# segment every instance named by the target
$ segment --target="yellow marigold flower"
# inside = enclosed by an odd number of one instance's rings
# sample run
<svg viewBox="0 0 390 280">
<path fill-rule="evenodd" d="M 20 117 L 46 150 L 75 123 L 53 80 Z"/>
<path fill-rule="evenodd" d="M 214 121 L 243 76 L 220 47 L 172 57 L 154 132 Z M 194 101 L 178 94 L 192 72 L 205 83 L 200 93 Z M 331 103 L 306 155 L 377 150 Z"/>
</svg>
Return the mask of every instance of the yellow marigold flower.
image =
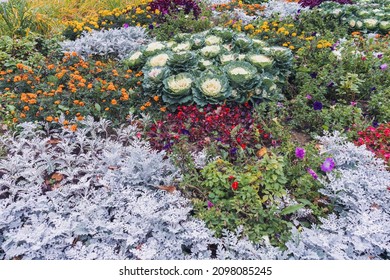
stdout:
<svg viewBox="0 0 390 280">
<path fill-rule="evenodd" d="M 295 47 L 291 45 L 291 46 L 288 47 L 292 50 L 296 49 L 295 48 Z"/>
<path fill-rule="evenodd" d="M 283 43 L 283 45 L 281 46 L 287 47 L 289 45 L 287 43 Z"/>
<path fill-rule="evenodd" d="M 291 34 L 291 36 L 296 37 L 297 35 L 295 32 Z"/>
</svg>

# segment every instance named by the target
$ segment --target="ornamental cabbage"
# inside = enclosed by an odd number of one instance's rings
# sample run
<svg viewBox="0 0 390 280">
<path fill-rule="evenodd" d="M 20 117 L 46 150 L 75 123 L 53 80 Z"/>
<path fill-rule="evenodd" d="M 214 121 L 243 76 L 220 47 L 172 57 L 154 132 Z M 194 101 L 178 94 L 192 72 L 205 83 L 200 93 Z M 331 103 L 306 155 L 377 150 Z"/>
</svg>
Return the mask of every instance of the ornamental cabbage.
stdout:
<svg viewBox="0 0 390 280">
<path fill-rule="evenodd" d="M 224 70 L 234 88 L 238 88 L 242 90 L 250 90 L 254 88 L 257 84 L 258 80 L 257 69 L 253 65 L 248 62 L 244 61 L 234 61 L 227 64 L 224 68 Z"/>
<path fill-rule="evenodd" d="M 390 21 L 381 21 L 379 24 L 379 29 L 384 32 L 386 32 L 390 31 Z"/>
<path fill-rule="evenodd" d="M 221 53 L 222 50 L 220 46 L 218 45 L 213 45 L 209 46 L 206 46 L 201 49 L 200 48 L 200 53 L 206 58 L 213 58 L 217 56 Z"/>
<path fill-rule="evenodd" d="M 227 62 L 235 61 L 236 59 L 236 55 L 233 53 L 227 53 L 225 54 L 221 54 L 219 57 L 219 59 L 222 65 L 229 63 Z"/>
<path fill-rule="evenodd" d="M 246 58 L 251 64 L 255 66 L 259 69 L 267 69 L 271 67 L 273 63 L 273 61 L 271 58 L 261 54 L 248 54 L 246 57 Z"/>
<path fill-rule="evenodd" d="M 239 52 L 246 52 L 251 50 L 253 44 L 252 40 L 248 37 L 244 35 L 237 35 L 235 38 L 234 42 L 236 51 Z"/>
<path fill-rule="evenodd" d="M 368 30 L 372 30 L 376 29 L 377 26 L 379 22 L 378 21 L 378 20 L 371 18 L 363 20 L 364 25 Z"/>
<path fill-rule="evenodd" d="M 211 35 L 212 34 L 213 34 L 221 38 L 222 38 L 223 42 L 231 42 L 233 38 L 234 34 L 230 29 L 220 28 L 221 27 L 217 27 L 215 28 L 214 28 L 209 31 Z"/>
<path fill-rule="evenodd" d="M 145 59 L 142 52 L 138 51 L 132 53 L 128 58 L 123 61 L 123 63 L 126 67 L 131 68 L 135 68 L 143 64 Z"/>
<path fill-rule="evenodd" d="M 163 101 L 169 104 L 183 104 L 192 100 L 191 89 L 193 84 L 193 80 L 192 76 L 188 73 L 183 72 L 176 75 L 172 75 L 164 79 L 163 84 L 164 85 L 163 90 L 163 95 L 162 97 Z"/>
<path fill-rule="evenodd" d="M 174 52 L 178 52 L 187 51 L 191 50 L 191 42 L 187 41 L 185 42 L 181 42 L 183 43 L 176 44 L 172 46 L 172 51 Z"/>
<path fill-rule="evenodd" d="M 207 72 L 202 74 L 200 78 L 195 82 L 195 86 L 193 90 L 193 98 L 196 103 L 201 106 L 204 106 L 208 104 L 216 104 L 221 103 L 228 98 L 231 94 L 231 88 L 228 80 L 225 75 L 217 75 L 213 73 Z"/>
<path fill-rule="evenodd" d="M 154 67 L 156 68 L 151 68 L 147 70 L 144 70 L 144 79 L 142 85 L 143 90 L 145 94 L 152 96 L 156 95 L 160 95 L 162 94 L 163 86 L 163 81 L 170 73 L 169 69 L 166 67 Z"/>
<path fill-rule="evenodd" d="M 161 42 L 153 42 L 149 44 L 145 47 L 145 49 L 143 53 L 146 56 L 151 56 L 157 53 L 162 51 L 162 50 L 166 49 L 166 45 Z"/>
<path fill-rule="evenodd" d="M 198 64 L 198 61 L 197 56 L 194 52 L 190 51 L 182 51 L 184 52 L 173 53 L 167 63 L 171 70 L 174 74 L 182 72 L 186 72 L 196 68 Z"/>
<path fill-rule="evenodd" d="M 205 44 L 208 45 L 208 46 L 221 44 L 223 42 L 222 38 L 214 35 L 210 35 L 205 37 Z"/>
<path fill-rule="evenodd" d="M 167 53 L 161 53 L 151 57 L 147 62 L 146 65 L 150 67 L 161 67 L 165 66 L 170 58 L 169 54 Z"/>
</svg>

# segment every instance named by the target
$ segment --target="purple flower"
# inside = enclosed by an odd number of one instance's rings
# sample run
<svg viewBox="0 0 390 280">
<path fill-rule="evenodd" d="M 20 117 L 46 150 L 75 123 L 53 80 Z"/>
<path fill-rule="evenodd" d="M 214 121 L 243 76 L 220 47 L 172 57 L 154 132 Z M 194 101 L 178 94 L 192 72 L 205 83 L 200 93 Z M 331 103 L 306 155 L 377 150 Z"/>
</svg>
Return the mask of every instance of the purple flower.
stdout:
<svg viewBox="0 0 390 280">
<path fill-rule="evenodd" d="M 124 28 L 128 28 L 129 26 L 129 24 L 128 23 L 124 23 L 123 26 Z"/>
<path fill-rule="evenodd" d="M 323 106 L 323 104 L 321 102 L 317 101 L 316 100 L 313 104 L 313 109 L 316 110 L 320 110 L 318 111 L 322 110 Z"/>
<path fill-rule="evenodd" d="M 388 67 L 389 66 L 385 63 L 386 64 L 382 64 L 380 67 L 381 70 L 383 71 L 387 69 Z"/>
<path fill-rule="evenodd" d="M 349 104 L 351 104 L 351 106 L 356 106 L 357 104 L 357 102 L 353 101 Z"/>
<path fill-rule="evenodd" d="M 318 176 L 315 171 L 309 168 L 307 170 L 309 174 L 313 177 L 313 179 L 317 180 L 318 178 Z"/>
<path fill-rule="evenodd" d="M 304 158 L 305 154 L 305 149 L 303 148 L 297 147 L 295 151 L 295 154 L 297 158 L 302 159 Z"/>
<path fill-rule="evenodd" d="M 149 27 L 149 29 L 152 29 L 150 30 L 154 29 L 154 25 L 152 24 L 150 24 Z"/>
<path fill-rule="evenodd" d="M 381 53 L 377 55 L 377 58 L 380 59 L 383 57 L 383 54 Z"/>
<path fill-rule="evenodd" d="M 379 124 L 377 121 L 373 121 L 372 125 L 375 129 L 376 128 L 380 125 Z"/>
<path fill-rule="evenodd" d="M 208 209 L 212 208 L 214 205 L 212 202 L 208 200 L 207 203 L 207 205 Z"/>
<path fill-rule="evenodd" d="M 375 91 L 376 89 L 376 87 L 373 87 L 369 90 L 371 91 Z"/>
<path fill-rule="evenodd" d="M 334 82 L 332 81 L 328 83 L 327 86 L 329 88 L 334 86 Z"/>
<path fill-rule="evenodd" d="M 313 78 L 313 79 L 317 78 L 318 73 L 317 72 L 314 72 L 310 73 L 311 78 Z"/>
<path fill-rule="evenodd" d="M 312 96 L 309 94 L 307 94 L 306 97 L 308 100 L 312 99 Z"/>
<path fill-rule="evenodd" d="M 333 159 L 331 158 L 326 158 L 326 159 L 322 165 L 321 166 L 321 170 L 325 172 L 328 172 L 332 171 L 335 166 L 335 163 Z"/>
</svg>

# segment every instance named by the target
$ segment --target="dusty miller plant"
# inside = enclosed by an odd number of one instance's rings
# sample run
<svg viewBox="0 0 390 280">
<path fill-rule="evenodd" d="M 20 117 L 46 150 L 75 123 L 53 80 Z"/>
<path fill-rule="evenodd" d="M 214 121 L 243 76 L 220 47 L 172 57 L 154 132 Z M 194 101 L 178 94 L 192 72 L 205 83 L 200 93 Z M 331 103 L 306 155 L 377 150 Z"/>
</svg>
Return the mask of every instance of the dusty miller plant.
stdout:
<svg viewBox="0 0 390 280">
<path fill-rule="evenodd" d="M 257 14 L 261 15 L 261 16 L 266 18 L 277 17 L 281 19 L 285 18 L 289 16 L 295 16 L 299 14 L 301 12 L 309 10 L 309 8 L 302 7 L 299 3 L 274 0 L 271 0 L 266 3 L 261 4 L 266 8 L 262 11 L 258 11 Z"/>
<path fill-rule="evenodd" d="M 327 173 L 327 179 L 323 180 L 324 188 L 321 192 L 330 198 L 335 205 L 335 213 L 330 215 L 326 218 L 321 219 L 321 225 L 310 228 L 304 228 L 300 234 L 295 234 L 294 240 L 287 243 L 290 253 L 297 259 L 390 259 L 390 192 L 388 188 L 390 184 L 390 174 L 386 169 L 384 162 L 362 146 L 358 147 L 348 142 L 336 132 L 332 135 L 328 134 L 321 138 L 325 151 L 331 154 L 335 161 L 336 167 L 334 172 Z"/>
<path fill-rule="evenodd" d="M 65 41 L 60 43 L 64 52 L 75 52 L 84 59 L 86 59 L 90 56 L 96 57 L 109 58 L 120 60 L 126 57 L 130 53 L 139 49 L 145 44 L 149 43 L 151 40 L 147 34 L 146 29 L 139 27 L 124 27 L 120 28 L 107 30 L 98 30 L 100 31 L 92 30 L 90 33 L 85 31 L 81 36 L 81 37 L 74 41 Z"/>
<path fill-rule="evenodd" d="M 136 126 L 127 125 L 115 130 L 111 128 L 109 121 L 95 122 L 88 117 L 76 132 L 61 129 L 54 131 L 39 124 L 25 123 L 20 125 L 21 132 L 17 134 L 8 133 L 1 138 L 1 144 L 7 146 L 7 155 L 0 160 L 0 259 L 164 259 L 255 258 L 263 256 L 273 258 L 264 246 L 254 246 L 248 241 L 228 232 L 224 238 L 216 239 L 211 231 L 205 227 L 205 223 L 192 217 L 190 213 L 192 208 L 188 200 L 181 196 L 178 191 L 171 193 L 158 188 L 171 185 L 181 176 L 166 157 L 165 153 L 153 151 L 147 142 L 138 139 Z M 215 251 L 210 250 L 210 245 L 217 246 Z"/>
</svg>

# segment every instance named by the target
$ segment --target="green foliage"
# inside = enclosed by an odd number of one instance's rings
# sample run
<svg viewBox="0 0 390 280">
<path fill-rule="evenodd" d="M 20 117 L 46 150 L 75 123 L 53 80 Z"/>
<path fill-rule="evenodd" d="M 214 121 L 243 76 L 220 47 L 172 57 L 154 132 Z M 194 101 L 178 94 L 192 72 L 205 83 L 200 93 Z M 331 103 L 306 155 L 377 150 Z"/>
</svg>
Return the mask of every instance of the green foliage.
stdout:
<svg viewBox="0 0 390 280">
<path fill-rule="evenodd" d="M 387 88 L 382 90 L 378 92 L 374 91 L 371 96 L 368 106 L 370 111 L 370 114 L 374 116 L 377 121 L 381 123 L 385 123 L 390 121 L 390 88 Z"/>
<path fill-rule="evenodd" d="M 210 28 L 212 25 L 209 14 L 205 13 L 199 19 L 195 19 L 192 13 L 186 15 L 184 11 L 180 11 L 178 14 L 166 15 L 165 17 L 165 21 L 158 26 L 152 30 L 153 35 L 155 36 L 157 40 L 166 41 L 170 40 L 174 35 L 181 33 L 196 33 L 204 31 Z"/>
<path fill-rule="evenodd" d="M 51 29 L 52 20 L 44 15 L 39 13 L 38 9 L 32 9 L 29 1 L 25 0 L 7 0 L 9 1 L 0 3 L 0 35 L 16 36 L 21 37 L 27 36 L 30 32 L 40 34 L 48 34 Z"/>
<path fill-rule="evenodd" d="M 268 203 L 262 202 L 261 192 L 266 191 L 269 193 L 269 201 L 271 197 L 280 195 L 280 192 L 272 177 L 268 180 L 269 170 L 278 170 L 278 168 L 263 166 L 266 162 L 254 164 L 248 164 L 242 167 L 238 167 L 222 160 L 217 160 L 207 165 L 202 171 L 203 179 L 201 189 L 207 192 L 208 200 L 213 203 L 213 207 L 207 207 L 206 201 L 196 200 L 195 205 L 196 216 L 206 221 L 208 227 L 214 230 L 220 235 L 223 229 L 226 228 L 233 230 L 240 225 L 244 225 L 244 233 L 248 235 L 251 240 L 256 241 L 261 240 L 264 236 L 268 236 L 273 244 L 280 244 L 288 238 L 288 231 L 289 223 L 279 216 L 277 208 Z M 239 185 L 235 191 L 231 186 L 236 183 Z M 263 179 L 264 173 L 266 177 L 267 182 L 263 184 Z M 283 179 L 283 174 L 278 176 Z"/>
<path fill-rule="evenodd" d="M 59 38 L 55 37 L 51 38 L 43 38 L 40 36 L 30 35 L 22 38 L 12 38 L 8 36 L 0 36 L 0 69 L 15 69 L 17 63 L 22 63 L 26 65 L 31 66 L 42 64 L 43 60 L 47 57 L 61 57 L 60 46 L 58 42 Z"/>
</svg>

